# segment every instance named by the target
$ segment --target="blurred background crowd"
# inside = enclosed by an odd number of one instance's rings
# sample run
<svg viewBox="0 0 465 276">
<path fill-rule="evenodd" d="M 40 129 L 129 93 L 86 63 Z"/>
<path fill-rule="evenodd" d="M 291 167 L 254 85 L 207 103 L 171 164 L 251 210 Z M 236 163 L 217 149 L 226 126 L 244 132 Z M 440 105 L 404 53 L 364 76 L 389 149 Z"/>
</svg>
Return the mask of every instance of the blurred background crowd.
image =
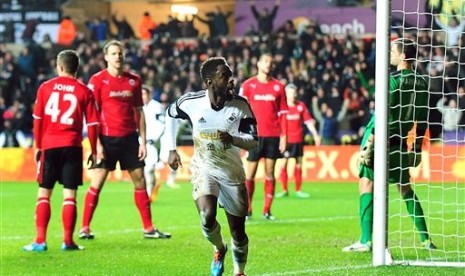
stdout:
<svg viewBox="0 0 465 276">
<path fill-rule="evenodd" d="M 122 40 L 126 47 L 126 65 L 128 70 L 133 70 L 142 77 L 143 83 L 153 88 L 155 99 L 166 105 L 173 101 L 186 92 L 199 90 L 203 88 L 199 73 L 200 64 L 209 56 L 225 56 L 232 67 L 238 91 L 242 82 L 257 73 L 256 62 L 262 52 L 272 52 L 276 62 L 273 75 L 284 83 L 294 83 L 298 88 L 299 99 L 305 103 L 318 122 L 320 134 L 327 144 L 357 144 L 363 132 L 363 128 L 374 111 L 375 94 L 388 91 L 376 91 L 374 77 L 376 47 L 374 36 L 335 35 L 323 33 L 318 22 L 310 17 L 302 24 L 297 25 L 290 19 L 279 25 L 272 24 L 281 5 L 280 1 L 269 1 L 269 9 L 258 10 L 250 0 L 250 8 L 257 21 L 257 28 L 248 28 L 245 35 L 232 35 L 227 19 L 233 14 L 221 10 L 220 6 L 215 6 L 215 11 L 192 16 L 182 21 L 171 15 L 163 22 L 154 20 L 149 12 L 141 11 L 140 23 L 136 26 L 128 23 L 123 13 L 114 13 L 109 16 L 96 17 L 85 22 L 85 28 L 77 26 L 71 16 L 62 16 L 56 42 L 46 35 L 39 41 L 32 39 L 36 26 L 41 22 L 27 22 L 22 35 L 23 42 L 17 52 L 12 51 L 7 45 L 8 37 L 4 34 L 0 49 L 0 144 L 4 147 L 32 147 L 32 109 L 37 88 L 42 82 L 55 76 L 55 55 L 64 48 L 72 48 L 79 52 L 82 64 L 78 77 L 86 84 L 91 75 L 106 67 L 102 49 L 103 44 L 110 39 Z M 393 35 L 409 37 L 418 42 L 417 69 L 429 78 L 431 94 L 430 132 L 432 138 L 439 137 L 450 131 L 455 133 L 465 127 L 465 119 L 461 112 L 465 109 L 465 50 L 464 21 L 458 17 L 448 25 L 434 24 L 434 12 L 430 22 L 431 28 L 411 31 L 393 27 Z M 201 32 L 193 25 L 196 20 L 208 27 L 208 32 Z M 311 136 L 307 135 L 307 143 L 312 144 Z M 453 120 L 448 124 L 443 120 Z"/>
</svg>

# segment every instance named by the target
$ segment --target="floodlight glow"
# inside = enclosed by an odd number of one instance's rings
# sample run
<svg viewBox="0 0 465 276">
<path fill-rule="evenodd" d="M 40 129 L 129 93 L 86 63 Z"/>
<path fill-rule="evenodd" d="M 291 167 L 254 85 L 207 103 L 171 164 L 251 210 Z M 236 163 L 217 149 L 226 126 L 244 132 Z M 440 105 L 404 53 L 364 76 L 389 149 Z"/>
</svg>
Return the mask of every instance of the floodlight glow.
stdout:
<svg viewBox="0 0 465 276">
<path fill-rule="evenodd" d="M 171 11 L 172 13 L 187 14 L 193 15 L 198 13 L 198 8 L 194 6 L 174 4 L 174 5 L 171 6 Z"/>
</svg>

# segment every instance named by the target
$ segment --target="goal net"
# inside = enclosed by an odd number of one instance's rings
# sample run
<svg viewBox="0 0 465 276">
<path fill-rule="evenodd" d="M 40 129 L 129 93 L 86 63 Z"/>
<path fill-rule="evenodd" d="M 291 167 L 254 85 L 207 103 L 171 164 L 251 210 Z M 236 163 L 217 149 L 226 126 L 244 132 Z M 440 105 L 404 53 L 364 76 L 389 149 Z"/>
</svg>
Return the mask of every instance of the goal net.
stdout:
<svg viewBox="0 0 465 276">
<path fill-rule="evenodd" d="M 399 194 L 396 183 L 389 183 L 383 194 L 376 191 L 377 179 L 375 179 L 375 211 L 373 264 L 398 264 L 436 266 L 454 266 L 465 267 L 465 78 L 465 2 L 461 0 L 391 0 L 387 11 L 390 15 L 390 27 L 388 33 L 390 40 L 400 37 L 411 39 L 417 46 L 413 69 L 416 74 L 426 79 L 429 87 L 428 105 L 429 113 L 427 118 L 428 128 L 422 149 L 422 161 L 418 167 L 410 169 L 410 183 L 416 195 L 411 198 L 412 203 L 407 208 L 406 199 Z M 400 138 L 410 146 L 415 136 L 414 131 Z M 388 178 L 395 169 L 392 163 L 386 169 Z M 384 201 L 385 206 L 377 207 L 377 197 Z M 376 215 L 388 219 L 382 223 L 377 222 Z M 437 248 L 424 248 L 429 246 L 427 236 Z M 375 262 L 376 257 L 382 256 L 383 262 Z M 389 124 L 396 123 L 386 120 L 385 124 L 389 131 Z M 423 219 L 426 224 L 427 233 L 421 225 Z M 375 155 L 375 165 L 381 163 Z M 376 1 L 379 9 L 383 1 Z M 392 145 L 386 156 L 392 154 Z M 386 234 L 375 237 L 380 231 Z M 392 134 L 387 131 L 387 135 L 392 139 Z M 390 74 L 397 69 L 391 67 Z M 381 49 L 377 44 L 377 53 Z M 384 140 L 385 150 L 388 144 Z M 382 246 L 375 245 L 380 242 Z"/>
</svg>

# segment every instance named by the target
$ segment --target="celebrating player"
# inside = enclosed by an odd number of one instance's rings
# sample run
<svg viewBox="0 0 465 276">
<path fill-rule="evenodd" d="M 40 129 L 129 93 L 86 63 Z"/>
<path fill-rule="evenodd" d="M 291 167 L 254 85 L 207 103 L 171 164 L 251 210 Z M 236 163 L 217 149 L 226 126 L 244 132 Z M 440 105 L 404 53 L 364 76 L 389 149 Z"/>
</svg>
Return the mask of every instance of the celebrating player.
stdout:
<svg viewBox="0 0 465 276">
<path fill-rule="evenodd" d="M 390 74 L 389 95 L 390 114 L 389 123 L 389 183 L 395 183 L 406 204 L 407 209 L 412 218 L 419 233 L 421 241 L 425 249 L 436 249 L 429 236 L 422 207 L 410 184 L 410 178 L 409 167 L 418 166 L 421 160 L 421 146 L 427 126 L 428 112 L 428 85 L 424 78 L 416 74 L 412 65 L 416 55 L 416 47 L 413 41 L 401 38 L 394 41 L 391 45 L 390 64 L 397 67 L 397 71 Z M 359 163 L 359 176 L 360 206 L 359 211 L 361 231 L 361 239 L 352 245 L 343 248 L 344 252 L 370 252 L 373 226 L 373 187 L 374 173 L 373 164 L 374 134 L 375 120 L 373 116 L 367 125 L 362 139 Z M 416 137 L 412 153 L 407 152 L 406 136 L 417 121 Z"/>
<path fill-rule="evenodd" d="M 257 62 L 258 72 L 257 76 L 251 78 L 244 82 L 241 88 L 240 95 L 247 98 L 257 119 L 258 135 L 258 148 L 248 151 L 246 178 L 246 183 L 249 199 L 248 219 L 252 217 L 252 199 L 255 187 L 255 177 L 257 170 L 259 160 L 263 157 L 265 158 L 265 199 L 263 211 L 263 218 L 270 220 L 276 219 L 271 213 L 271 207 L 274 196 L 275 188 L 275 167 L 276 161 L 286 149 L 287 143 L 287 122 L 285 114 L 288 110 L 284 88 L 283 84 L 271 76 L 273 65 L 273 59 L 272 55 L 268 53 L 263 53 Z"/>
<path fill-rule="evenodd" d="M 93 90 L 101 122 L 101 132 L 98 140 L 97 157 L 99 162 L 94 170 L 90 186 L 85 198 L 85 202 L 81 229 L 79 235 L 80 239 L 93 239 L 94 235 L 90 230 L 90 224 L 98 202 L 99 194 L 110 171 L 114 171 L 118 161 L 122 170 L 127 170 L 134 184 L 134 199 L 142 220 L 145 238 L 170 238 L 170 234 L 163 233 L 153 227 L 150 205 L 150 200 L 147 194 L 143 168 L 146 155 L 146 134 L 145 117 L 142 109 L 143 103 L 141 93 L 141 86 L 140 77 L 130 72 L 125 72 L 123 68 L 124 59 L 123 46 L 120 42 L 114 40 L 107 43 L 104 47 L 104 56 L 107 63 L 107 68 L 93 75 L 89 81 L 88 86 Z M 140 144 L 138 139 L 140 136 Z"/>
<path fill-rule="evenodd" d="M 282 192 L 276 195 L 278 198 L 287 196 L 289 195 L 288 188 L 288 179 L 287 166 L 289 158 L 295 158 L 295 163 L 294 172 L 296 196 L 300 198 L 308 198 L 310 194 L 301 191 L 302 179 L 302 167 L 303 147 L 304 143 L 303 139 L 304 135 L 304 131 L 303 124 L 308 128 L 312 135 L 316 146 L 320 145 L 320 137 L 315 127 L 315 122 L 304 103 L 297 100 L 297 88 L 292 82 L 285 87 L 288 108 L 288 112 L 286 115 L 288 127 L 287 130 L 288 144 L 285 152 L 284 153 L 284 160 L 280 171 L 280 175 L 282 187 Z"/>
<path fill-rule="evenodd" d="M 85 117 L 92 154 L 88 160 L 93 164 L 96 160 L 96 145 L 99 121 L 92 92 L 81 82 L 76 79 L 76 73 L 79 66 L 79 59 L 75 51 L 65 50 L 58 53 L 56 67 L 58 76 L 42 84 L 38 90 L 33 114 L 34 120 L 34 134 L 36 149 L 36 157 L 38 169 L 38 178 L 39 188 L 35 214 L 36 226 L 36 239 L 32 244 L 22 247 L 26 251 L 32 251 L 39 252 L 47 250 L 46 237 L 48 225 L 51 215 L 50 199 L 54 186 L 57 181 L 64 186 L 63 195 L 62 220 L 64 232 L 64 241 L 62 245 L 62 250 L 80 250 L 85 248 L 74 243 L 73 238 L 77 215 L 76 200 L 77 187 L 83 185 L 83 160 L 82 137 L 83 121 Z"/>
<path fill-rule="evenodd" d="M 183 165 L 176 150 L 176 129 L 173 125 L 175 118 L 184 119 L 189 121 L 193 129 L 194 153 L 191 164 L 193 190 L 192 194 L 201 220 L 202 232 L 208 240 L 214 247 L 214 255 L 211 267 L 211 275 L 222 275 L 224 270 L 224 260 L 227 249 L 221 234 L 221 227 L 216 218 L 218 202 L 224 209 L 227 217 L 232 239 L 231 243 L 235 275 L 244 275 L 248 252 L 248 238 L 245 231 L 245 218 L 247 214 L 247 194 L 245 184 L 245 174 L 240 156 L 240 149 L 253 149 L 257 144 L 255 133 L 256 121 L 246 100 L 238 96 L 233 96 L 232 90 L 234 86 L 231 69 L 223 57 L 213 57 L 206 60 L 202 65 L 200 71 L 201 76 L 207 87 L 207 90 L 185 94 L 167 109 L 166 132 L 170 154 L 168 163 L 174 170 Z"/>
</svg>

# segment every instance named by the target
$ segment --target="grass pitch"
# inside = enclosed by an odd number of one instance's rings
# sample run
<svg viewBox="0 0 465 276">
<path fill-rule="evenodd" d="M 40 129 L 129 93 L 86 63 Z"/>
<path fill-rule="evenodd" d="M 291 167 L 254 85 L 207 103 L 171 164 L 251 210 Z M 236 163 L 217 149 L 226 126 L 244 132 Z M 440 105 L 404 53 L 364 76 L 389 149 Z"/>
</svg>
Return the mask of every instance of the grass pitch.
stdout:
<svg viewBox="0 0 465 276">
<path fill-rule="evenodd" d="M 59 248 L 62 241 L 61 217 L 62 187 L 57 184 L 52 199 L 52 215 L 48 232 L 48 251 L 44 253 L 23 252 L 21 247 L 33 241 L 35 235 L 34 220 L 34 210 L 36 202 L 37 185 L 33 183 L 4 183 L 0 184 L 1 199 L 0 208 L 0 275 L 209 275 L 209 268 L 212 255 L 212 248 L 201 233 L 198 216 L 190 193 L 191 186 L 183 182 L 180 190 L 173 190 L 163 186 L 160 190 L 158 200 L 151 205 L 155 224 L 160 230 L 173 233 L 173 237 L 168 240 L 153 240 L 143 239 L 141 222 L 133 200 L 132 183 L 107 183 L 101 194 L 98 208 L 94 216 L 92 229 L 97 238 L 90 241 L 77 239 L 77 234 L 80 224 L 84 194 L 88 184 L 78 191 L 78 220 L 75 238 L 77 243 L 86 247 L 82 252 L 64 252 Z M 248 222 L 246 227 L 250 242 L 247 270 L 248 275 L 452 275 L 463 275 L 463 268 L 414 267 L 405 266 L 371 267 L 371 254 L 342 253 L 341 249 L 357 240 L 359 236 L 358 215 L 358 187 L 356 183 L 340 184 L 306 184 L 302 188 L 311 194 L 310 199 L 300 199 L 292 196 L 275 200 L 272 211 L 278 220 L 266 221 L 259 216 L 263 205 L 263 185 L 257 184 L 254 202 L 254 218 Z M 462 240 L 434 237 L 439 248 L 456 248 L 463 253 L 465 246 L 464 237 L 464 209 L 449 213 L 451 219 L 457 218 L 460 223 L 445 223 L 433 220 L 428 222 L 431 231 L 461 232 Z M 405 258 L 415 259 L 419 255 L 425 258 L 439 258 L 444 255 L 440 251 L 437 255 L 413 248 L 418 239 L 416 234 L 412 233 L 398 238 L 410 249 L 403 252 Z M 388 224 L 391 229 L 405 228 L 410 231 L 413 225 L 408 216 Z M 229 231 L 224 214 L 220 209 L 218 217 L 225 240 L 230 241 Z M 232 275 L 232 261 L 230 251 L 226 257 L 225 275 Z M 437 213 L 442 212 L 438 206 L 423 204 L 425 212 Z M 406 214 L 405 207 L 400 204 L 390 207 L 390 214 L 401 211 Z M 429 195 L 436 200 L 455 196 L 451 190 L 450 194 Z M 419 187 L 417 191 L 421 200 L 427 197 L 426 189 Z M 391 197 L 398 197 L 397 190 L 391 189 Z M 460 261 L 464 262 L 465 256 Z"/>
</svg>

